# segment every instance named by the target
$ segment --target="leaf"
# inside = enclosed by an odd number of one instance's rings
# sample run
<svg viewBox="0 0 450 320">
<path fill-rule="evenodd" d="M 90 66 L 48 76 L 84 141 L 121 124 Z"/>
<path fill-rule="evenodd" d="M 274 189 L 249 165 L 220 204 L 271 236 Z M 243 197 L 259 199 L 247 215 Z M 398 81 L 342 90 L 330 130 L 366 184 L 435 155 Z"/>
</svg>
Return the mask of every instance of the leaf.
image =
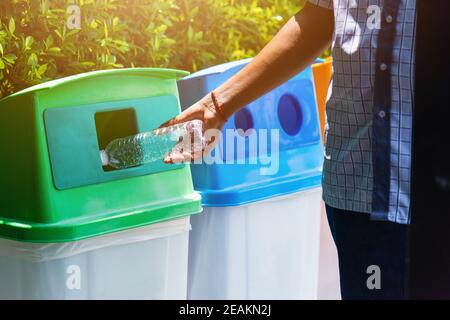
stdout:
<svg viewBox="0 0 450 320">
<path fill-rule="evenodd" d="M 0 42 L 0 53 L 3 57 L 4 52 L 2 44 Z"/>
<path fill-rule="evenodd" d="M 104 24 L 104 37 L 107 38 L 108 38 L 108 27 L 105 21 Z"/>
<path fill-rule="evenodd" d="M 166 38 L 162 41 L 164 45 L 170 46 L 176 44 L 176 41 L 174 39 L 168 38 Z"/>
<path fill-rule="evenodd" d="M 45 42 L 46 47 L 51 47 L 53 44 L 54 43 L 53 38 L 51 35 L 48 35 L 48 36 L 44 42 Z"/>
<path fill-rule="evenodd" d="M 56 30 L 54 31 L 57 36 L 62 40 L 63 40 L 63 36 L 59 30 Z"/>
<path fill-rule="evenodd" d="M 41 11 L 44 15 L 47 11 L 48 13 L 49 8 L 49 4 L 48 0 L 45 0 L 41 2 Z"/>
<path fill-rule="evenodd" d="M 24 45 L 25 49 L 24 47 L 25 50 L 31 49 L 31 47 L 34 41 L 33 37 L 29 36 L 28 35 L 25 39 Z"/>
<path fill-rule="evenodd" d="M 9 22 L 9 26 L 8 27 L 11 34 L 15 34 L 14 33 L 16 29 L 15 21 L 13 17 L 11 17 Z"/>
<path fill-rule="evenodd" d="M 0 57 L 0 70 L 1 70 L 5 69 L 5 65 L 2 59 Z"/>
<path fill-rule="evenodd" d="M 120 40 L 114 40 L 113 42 L 118 45 L 122 46 L 126 46 L 128 47 L 129 45 L 126 41 Z"/>
<path fill-rule="evenodd" d="M 13 64 L 17 58 L 18 57 L 13 54 L 8 54 L 4 56 L 3 59 L 8 63 Z"/>
<path fill-rule="evenodd" d="M 94 20 L 93 19 L 90 25 L 91 28 L 96 29 L 98 27 L 98 23 Z"/>
<path fill-rule="evenodd" d="M 195 32 L 194 39 L 196 41 L 200 41 L 203 37 L 203 32 L 201 31 L 196 33 Z"/>
<path fill-rule="evenodd" d="M 66 37 L 69 37 L 76 34 L 80 32 L 80 29 L 75 29 L 71 30 L 71 31 L 67 33 Z"/>
<path fill-rule="evenodd" d="M 59 53 L 61 52 L 61 48 L 57 47 L 52 47 L 47 50 L 49 53 Z"/>
<path fill-rule="evenodd" d="M 28 65 L 33 66 L 31 67 L 35 67 L 38 63 L 38 59 L 35 53 L 31 54 L 28 60 Z"/>
<path fill-rule="evenodd" d="M 107 63 L 111 64 L 115 64 L 117 60 L 116 56 L 112 55 L 108 56 L 107 57 Z"/>
<path fill-rule="evenodd" d="M 85 62 L 81 62 L 78 64 L 84 67 L 91 67 L 95 66 L 95 63 L 93 62 L 87 61 L 83 61 Z"/>
<path fill-rule="evenodd" d="M 37 71 L 40 75 L 42 75 L 46 72 L 47 68 L 47 64 L 44 64 L 40 66 Z"/>
<path fill-rule="evenodd" d="M 41 75 L 39 74 L 37 69 L 34 70 L 34 74 L 35 74 L 37 79 L 41 79 Z"/>
<path fill-rule="evenodd" d="M 188 28 L 187 35 L 189 44 L 190 43 L 192 42 L 193 38 L 194 31 L 193 30 L 192 26 L 189 26 Z"/>
<path fill-rule="evenodd" d="M 197 6 L 198 7 L 194 7 L 189 13 L 189 17 L 190 19 L 194 19 L 197 15 L 199 11 L 199 7 Z"/>
<path fill-rule="evenodd" d="M 154 40 L 154 47 L 156 51 L 158 51 L 160 47 L 160 37 L 158 36 L 156 36 Z"/>
</svg>

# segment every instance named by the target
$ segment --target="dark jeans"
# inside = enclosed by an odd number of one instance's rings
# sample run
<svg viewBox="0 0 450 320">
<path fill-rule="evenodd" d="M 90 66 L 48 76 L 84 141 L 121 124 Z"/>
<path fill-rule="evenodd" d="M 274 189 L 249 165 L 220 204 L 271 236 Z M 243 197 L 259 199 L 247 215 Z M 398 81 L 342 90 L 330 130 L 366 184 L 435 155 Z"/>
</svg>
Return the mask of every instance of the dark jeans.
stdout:
<svg viewBox="0 0 450 320">
<path fill-rule="evenodd" d="M 407 299 L 406 288 L 407 270 L 406 266 L 407 234 L 408 226 L 390 222 L 380 221 L 371 221 L 368 214 L 346 211 L 326 206 L 327 215 L 330 227 L 338 252 L 340 273 L 341 295 L 343 300 L 366 299 Z"/>
</svg>

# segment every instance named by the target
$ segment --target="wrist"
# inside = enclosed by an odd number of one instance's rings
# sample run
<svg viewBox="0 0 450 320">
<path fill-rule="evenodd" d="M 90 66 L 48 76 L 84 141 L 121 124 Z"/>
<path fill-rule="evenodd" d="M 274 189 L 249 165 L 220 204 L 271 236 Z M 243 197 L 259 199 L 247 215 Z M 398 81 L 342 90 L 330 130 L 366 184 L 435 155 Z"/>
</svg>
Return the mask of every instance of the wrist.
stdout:
<svg viewBox="0 0 450 320">
<path fill-rule="evenodd" d="M 214 116 L 216 118 L 222 122 L 227 122 L 231 113 L 229 116 L 224 114 L 223 111 L 222 107 L 219 103 L 217 98 L 214 92 L 210 92 L 202 99 L 200 103 L 203 107 L 205 109 L 211 112 Z"/>
<path fill-rule="evenodd" d="M 237 110 L 239 108 L 235 108 L 231 100 L 231 98 L 227 91 L 221 88 L 217 88 L 209 93 L 207 96 L 211 104 L 218 114 L 223 118 L 228 120 Z"/>
<path fill-rule="evenodd" d="M 211 99 L 216 113 L 224 120 L 227 121 L 229 117 L 226 116 L 222 107 L 222 105 L 219 101 L 216 93 L 214 90 L 210 92 Z"/>
<path fill-rule="evenodd" d="M 216 118 L 222 122 L 226 122 L 228 118 L 225 118 L 216 108 L 212 98 L 211 93 L 208 93 L 207 95 L 203 97 L 199 103 L 202 108 L 204 113 L 205 111 L 209 113 L 209 116 L 205 115 L 205 117 L 209 117 L 214 116 L 212 117 Z"/>
</svg>

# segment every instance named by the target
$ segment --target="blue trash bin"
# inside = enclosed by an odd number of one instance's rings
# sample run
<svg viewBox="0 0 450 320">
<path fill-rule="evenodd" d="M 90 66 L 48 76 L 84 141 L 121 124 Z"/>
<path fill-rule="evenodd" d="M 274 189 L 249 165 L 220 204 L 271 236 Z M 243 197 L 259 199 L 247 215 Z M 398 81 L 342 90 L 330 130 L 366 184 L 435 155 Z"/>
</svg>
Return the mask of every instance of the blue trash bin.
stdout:
<svg viewBox="0 0 450 320">
<path fill-rule="evenodd" d="M 323 160 L 323 153 L 317 107 L 315 96 L 312 70 L 310 66 L 306 70 L 247 106 L 231 117 L 224 127 L 221 138 L 214 150 L 202 163 L 192 165 L 194 188 L 201 193 L 205 213 L 192 217 L 189 254 L 188 299 L 316 299 L 318 281 L 321 196 L 321 176 Z M 198 72 L 179 81 L 180 98 L 183 109 L 188 107 L 225 81 L 249 63 L 249 59 L 216 66 Z"/>
</svg>

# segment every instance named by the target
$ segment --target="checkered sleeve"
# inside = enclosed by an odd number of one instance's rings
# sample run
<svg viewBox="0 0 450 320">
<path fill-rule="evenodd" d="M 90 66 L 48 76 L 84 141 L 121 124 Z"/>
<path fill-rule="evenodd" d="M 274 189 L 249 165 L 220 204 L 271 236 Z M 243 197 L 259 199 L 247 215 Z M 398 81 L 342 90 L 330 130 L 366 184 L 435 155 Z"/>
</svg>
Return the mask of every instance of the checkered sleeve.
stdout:
<svg viewBox="0 0 450 320">
<path fill-rule="evenodd" d="M 333 10 L 333 0 L 308 0 L 309 3 L 314 5 Z"/>
</svg>

